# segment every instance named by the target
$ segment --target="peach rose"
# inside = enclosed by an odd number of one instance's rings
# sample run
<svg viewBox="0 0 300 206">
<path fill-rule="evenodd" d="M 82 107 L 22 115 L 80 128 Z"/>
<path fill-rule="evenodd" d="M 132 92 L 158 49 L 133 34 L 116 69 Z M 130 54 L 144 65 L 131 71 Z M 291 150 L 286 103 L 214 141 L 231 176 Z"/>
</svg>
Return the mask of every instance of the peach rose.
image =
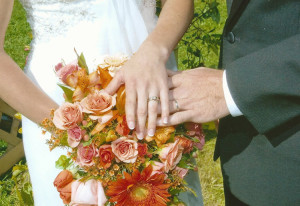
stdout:
<svg viewBox="0 0 300 206">
<path fill-rule="evenodd" d="M 106 113 L 112 109 L 116 104 L 116 97 L 110 95 L 103 90 L 99 90 L 101 91 L 96 91 L 93 93 L 88 95 L 86 98 L 82 99 L 80 103 L 82 107 L 84 112 L 87 113 L 91 114 L 90 118 L 94 120 L 98 119 L 99 117 L 100 116 Z"/>
<path fill-rule="evenodd" d="M 138 154 L 138 143 L 133 140 L 127 139 L 126 137 L 122 137 L 112 142 L 111 147 L 112 145 L 112 150 L 113 152 L 116 156 L 117 161 L 121 161 L 127 163 L 133 163 L 136 161 Z"/>
<path fill-rule="evenodd" d="M 97 157 L 97 152 L 98 152 L 94 145 L 92 144 L 89 145 L 84 147 L 82 143 L 80 144 L 79 144 L 77 152 L 77 157 L 76 161 L 81 167 L 86 166 L 90 166 L 94 165 L 93 159 L 96 155 Z"/>
<path fill-rule="evenodd" d="M 83 115 L 81 106 L 77 103 L 71 104 L 73 103 L 64 102 L 54 113 L 53 122 L 57 128 L 64 130 L 75 128 L 79 122 L 80 123 L 83 119 Z"/>
<path fill-rule="evenodd" d="M 112 151 L 112 149 L 111 145 L 103 145 L 99 148 L 99 152 L 98 154 L 100 161 L 100 165 L 105 169 L 109 168 L 111 165 L 112 161 L 114 158 L 115 157 Z"/>
<path fill-rule="evenodd" d="M 169 170 L 173 170 L 179 162 L 180 161 L 182 156 L 183 148 L 179 143 L 179 140 L 177 140 L 173 143 L 169 143 L 164 146 L 159 154 L 159 157 L 162 162 L 165 166 L 165 172 L 169 172 Z"/>
<path fill-rule="evenodd" d="M 94 179 L 92 179 L 85 182 L 78 181 L 74 181 L 72 184 L 72 190 L 71 201 L 70 206 L 76 206 L 91 205 L 104 206 L 107 200 L 105 195 L 104 190 L 100 182 Z"/>
<path fill-rule="evenodd" d="M 67 140 L 70 147 L 74 148 L 78 146 L 82 138 L 84 132 L 77 126 L 73 128 L 68 130 L 67 132 L 68 136 L 68 139 Z"/>
</svg>

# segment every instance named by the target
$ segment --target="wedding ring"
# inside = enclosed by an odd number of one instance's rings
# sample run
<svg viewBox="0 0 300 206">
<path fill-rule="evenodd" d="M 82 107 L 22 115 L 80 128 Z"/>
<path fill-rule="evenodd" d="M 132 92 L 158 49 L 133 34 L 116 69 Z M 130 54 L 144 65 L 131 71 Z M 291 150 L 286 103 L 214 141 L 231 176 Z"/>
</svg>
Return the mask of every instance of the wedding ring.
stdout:
<svg viewBox="0 0 300 206">
<path fill-rule="evenodd" d="M 156 96 L 152 96 L 148 98 L 148 102 L 153 101 L 159 102 L 160 100 L 160 98 Z"/>
<path fill-rule="evenodd" d="M 176 112 L 179 112 L 180 110 L 180 108 L 177 100 L 174 100 L 175 104 Z"/>
</svg>

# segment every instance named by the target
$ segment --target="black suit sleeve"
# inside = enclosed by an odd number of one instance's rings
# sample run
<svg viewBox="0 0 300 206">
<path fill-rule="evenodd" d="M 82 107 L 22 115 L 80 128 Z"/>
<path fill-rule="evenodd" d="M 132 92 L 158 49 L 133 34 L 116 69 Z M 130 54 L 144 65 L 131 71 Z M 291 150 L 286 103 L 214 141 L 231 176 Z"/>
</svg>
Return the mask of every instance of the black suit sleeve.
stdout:
<svg viewBox="0 0 300 206">
<path fill-rule="evenodd" d="M 244 115 L 256 129 L 259 133 L 264 134 L 277 129 L 282 125 L 286 124 L 292 121 L 298 121 L 300 116 L 300 33 L 277 43 L 252 53 L 236 60 L 227 66 L 226 70 L 228 85 L 232 96 L 238 107 Z"/>
</svg>

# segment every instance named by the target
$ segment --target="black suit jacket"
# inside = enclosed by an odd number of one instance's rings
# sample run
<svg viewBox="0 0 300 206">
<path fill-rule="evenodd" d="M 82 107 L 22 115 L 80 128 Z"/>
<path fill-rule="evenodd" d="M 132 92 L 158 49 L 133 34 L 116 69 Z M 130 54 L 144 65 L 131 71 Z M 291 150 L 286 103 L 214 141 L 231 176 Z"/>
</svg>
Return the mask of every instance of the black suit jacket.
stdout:
<svg viewBox="0 0 300 206">
<path fill-rule="evenodd" d="M 233 194 L 236 198 L 249 205 L 300 205 L 300 75 L 300 0 L 234 0 L 224 30 L 220 61 L 220 67 L 226 70 L 229 89 L 238 107 L 244 115 L 237 117 L 228 116 L 220 120 L 220 124 L 214 159 L 221 157 L 222 170 L 224 179 L 225 194 L 227 198 L 226 203 L 230 203 L 230 197 L 227 193 Z"/>
</svg>

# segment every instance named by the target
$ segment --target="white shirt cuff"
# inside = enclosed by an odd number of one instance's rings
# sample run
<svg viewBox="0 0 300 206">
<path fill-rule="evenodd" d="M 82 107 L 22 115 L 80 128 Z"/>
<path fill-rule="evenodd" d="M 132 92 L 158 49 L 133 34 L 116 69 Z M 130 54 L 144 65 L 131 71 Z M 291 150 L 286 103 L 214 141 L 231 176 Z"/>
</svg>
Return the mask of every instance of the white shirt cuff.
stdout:
<svg viewBox="0 0 300 206">
<path fill-rule="evenodd" d="M 234 116 L 234 117 L 243 115 L 242 113 L 237 106 L 232 97 L 227 83 L 226 72 L 226 70 L 224 70 L 223 75 L 223 89 L 226 103 L 229 111 L 232 116 Z"/>
</svg>

